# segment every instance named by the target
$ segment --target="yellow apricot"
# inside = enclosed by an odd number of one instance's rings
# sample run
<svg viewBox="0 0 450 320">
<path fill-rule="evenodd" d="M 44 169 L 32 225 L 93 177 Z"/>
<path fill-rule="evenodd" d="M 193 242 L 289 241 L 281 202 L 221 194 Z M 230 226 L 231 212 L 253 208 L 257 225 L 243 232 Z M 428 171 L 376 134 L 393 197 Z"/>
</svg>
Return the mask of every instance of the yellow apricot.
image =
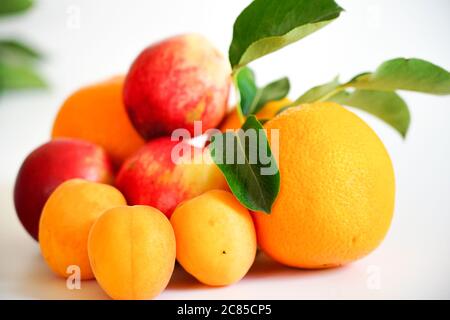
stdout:
<svg viewBox="0 0 450 320">
<path fill-rule="evenodd" d="M 98 282 L 108 295 L 114 299 L 149 299 L 153 298 L 163 291 L 170 279 L 174 268 L 176 251 L 174 233 L 169 221 L 163 213 L 153 207 L 145 206 L 123 206 L 106 211 L 94 224 L 89 235 L 88 244 L 88 251 L 92 269 Z"/>
<path fill-rule="evenodd" d="M 89 261 L 87 249 L 87 241 L 90 229 L 95 220 L 107 209 L 117 206 L 126 205 L 126 201 L 122 194 L 115 188 L 109 185 L 91 182 L 80 179 L 71 179 L 59 185 L 51 195 L 44 206 L 40 220 L 39 233 L 39 242 L 42 254 L 49 267 L 58 275 L 65 277 L 72 275 L 68 270 L 71 265 L 79 268 L 81 279 L 92 279 L 93 275 Z"/>
<path fill-rule="evenodd" d="M 205 284 L 213 286 L 220 286 L 232 284 L 243 278 L 253 263 L 256 253 L 256 239 L 255 230 L 252 219 L 247 209 L 241 205 L 231 193 L 221 190 L 211 190 L 178 206 L 171 217 L 171 222 L 175 233 L 177 248 L 177 259 L 186 271 Z"/>
</svg>

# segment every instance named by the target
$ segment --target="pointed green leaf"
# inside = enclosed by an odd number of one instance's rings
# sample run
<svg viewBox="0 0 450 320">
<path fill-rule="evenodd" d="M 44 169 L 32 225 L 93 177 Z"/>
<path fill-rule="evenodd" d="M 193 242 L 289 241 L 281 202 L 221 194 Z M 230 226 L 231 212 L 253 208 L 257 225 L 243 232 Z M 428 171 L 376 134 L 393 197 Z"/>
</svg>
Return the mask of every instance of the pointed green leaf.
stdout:
<svg viewBox="0 0 450 320">
<path fill-rule="evenodd" d="M 258 94 L 258 89 L 255 82 L 255 77 L 253 72 L 249 67 L 245 67 L 240 69 L 236 76 L 237 81 L 237 85 L 239 92 L 239 99 L 240 103 L 239 104 L 243 114 L 246 116 L 250 114 L 252 108 L 256 98 Z"/>
<path fill-rule="evenodd" d="M 394 128 L 404 137 L 406 136 L 410 122 L 410 113 L 406 104 L 402 98 L 394 92 L 367 90 L 356 90 L 352 92 L 343 91 L 329 98 L 328 101 L 332 101 L 363 110 L 379 118 Z"/>
<path fill-rule="evenodd" d="M 33 2 L 32 0 L 1 0 L 0 3 L 0 16 L 17 13 L 24 11 L 28 9 L 32 6 Z"/>
<path fill-rule="evenodd" d="M 239 104 L 243 115 L 248 116 L 252 114 L 256 114 L 267 102 L 284 98 L 289 93 L 290 85 L 288 78 L 284 77 L 269 84 L 262 88 L 259 88 L 256 83 L 254 72 L 248 67 L 244 67 L 239 69 L 236 75 L 236 79 L 239 95 Z"/>
<path fill-rule="evenodd" d="M 30 63 L 42 57 L 40 53 L 28 45 L 22 42 L 15 40 L 0 40 L 0 61 L 5 64 L 19 64 Z"/>
<path fill-rule="evenodd" d="M 322 99 L 340 87 L 339 78 L 336 76 L 333 80 L 327 83 L 312 88 L 306 92 L 295 101 L 296 106 L 297 105 L 301 103 L 309 103 L 317 101 Z"/>
<path fill-rule="evenodd" d="M 8 65 L 0 63 L 0 91 L 7 89 L 21 89 L 38 88 L 42 88 L 46 87 L 46 83 L 31 67 L 22 65 Z"/>
<path fill-rule="evenodd" d="M 292 103 L 278 110 L 276 114 L 279 114 L 291 107 L 296 106 L 303 103 L 312 103 L 317 101 L 322 100 L 335 93 L 339 90 L 341 85 L 339 82 L 339 78 L 337 75 L 333 80 L 329 82 L 312 88 L 307 91 Z"/>
<path fill-rule="evenodd" d="M 241 203 L 250 210 L 270 213 L 274 202 L 278 194 L 280 185 L 280 177 L 277 165 L 275 159 L 272 154 L 268 143 L 266 134 L 261 124 L 254 115 L 248 117 L 241 130 L 235 131 L 231 131 L 213 136 L 211 143 L 209 146 L 211 152 L 212 158 L 224 175 L 232 192 Z"/>
<path fill-rule="evenodd" d="M 273 52 L 301 39 L 325 26 L 332 21 L 337 18 L 343 9 L 332 0 L 255 0 L 246 8 L 242 12 L 235 21 L 233 32 L 233 38 L 229 50 L 229 60 L 234 70 L 258 58 Z"/>
<path fill-rule="evenodd" d="M 450 73 L 446 70 L 436 65 L 424 60 L 412 58 L 414 59 L 397 58 L 392 60 L 387 61 L 380 65 L 374 73 L 364 73 L 351 80 L 347 85 L 357 88 L 364 89 L 389 91 L 402 90 L 414 91 L 439 95 L 445 95 L 450 94 Z"/>
<path fill-rule="evenodd" d="M 285 77 L 278 80 L 274 81 L 262 88 L 260 93 L 259 98 L 253 110 L 251 110 L 251 114 L 255 114 L 263 108 L 266 103 L 273 101 L 279 100 L 284 98 L 288 95 L 290 88 L 289 78 Z"/>
</svg>

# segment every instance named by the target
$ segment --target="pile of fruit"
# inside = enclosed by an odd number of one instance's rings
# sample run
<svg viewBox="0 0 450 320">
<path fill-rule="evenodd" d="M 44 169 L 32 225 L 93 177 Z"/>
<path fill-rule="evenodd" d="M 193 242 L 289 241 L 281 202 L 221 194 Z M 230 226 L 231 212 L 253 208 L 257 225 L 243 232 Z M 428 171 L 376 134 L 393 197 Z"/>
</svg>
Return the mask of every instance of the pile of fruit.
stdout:
<svg viewBox="0 0 450 320">
<path fill-rule="evenodd" d="M 303 36 L 337 17 L 341 9 L 332 0 L 294 1 L 255 0 L 237 19 L 230 51 L 230 63 L 203 36 L 192 34 L 176 36 L 151 45 L 140 53 L 125 76 L 120 76 L 78 90 L 63 103 L 55 119 L 50 141 L 33 151 L 25 160 L 17 176 L 14 197 L 18 217 L 29 234 L 38 241 L 46 263 L 58 275 L 67 278 L 75 265 L 79 270 L 81 279 L 96 279 L 109 296 L 115 299 L 147 299 L 155 297 L 168 285 L 176 260 L 186 271 L 206 285 L 221 286 L 232 284 L 243 278 L 253 264 L 258 247 L 273 259 L 285 265 L 302 268 L 325 268 L 343 265 L 367 255 L 378 246 L 388 231 L 394 209 L 395 191 L 394 173 L 389 155 L 377 135 L 356 115 L 335 102 L 340 99 L 350 106 L 361 107 L 353 94 L 386 96 L 394 94 L 395 87 L 376 92 L 376 80 L 366 77 L 342 85 L 335 81 L 312 89 L 294 102 L 286 98 L 286 80 L 276 82 L 261 89 L 254 84 L 254 76 L 245 64 L 301 37 L 286 36 L 285 42 L 277 41 L 258 48 L 257 44 L 274 37 L 271 30 L 258 29 L 252 40 L 249 25 L 265 20 L 264 28 L 275 23 L 266 17 L 269 6 L 278 6 L 278 14 L 289 16 L 293 9 L 310 14 L 291 23 Z M 170 136 L 175 130 L 184 129 L 192 138 L 214 127 L 233 135 L 241 127 L 246 130 L 264 123 L 268 141 L 276 131 L 278 144 L 270 146 L 277 163 L 275 175 L 263 177 L 255 170 L 255 165 L 245 166 L 251 171 L 216 163 L 208 145 L 194 145 L 193 140 L 177 140 Z M 383 119 L 394 127 L 410 121 L 406 106 L 400 105 L 400 116 Z M 238 92 L 238 101 L 236 107 L 229 108 L 229 90 L 234 87 Z M 372 109 L 365 104 L 366 110 L 382 118 L 391 111 Z M 363 80 L 368 87 L 346 95 L 349 87 L 357 88 Z M 197 132 L 194 127 L 195 121 L 201 121 L 203 131 Z"/>
</svg>

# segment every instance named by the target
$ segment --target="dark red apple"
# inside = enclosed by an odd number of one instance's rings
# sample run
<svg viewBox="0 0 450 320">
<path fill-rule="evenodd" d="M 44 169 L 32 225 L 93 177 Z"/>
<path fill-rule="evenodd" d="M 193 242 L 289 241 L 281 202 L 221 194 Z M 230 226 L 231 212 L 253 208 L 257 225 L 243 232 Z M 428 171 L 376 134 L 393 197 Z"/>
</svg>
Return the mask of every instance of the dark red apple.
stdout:
<svg viewBox="0 0 450 320">
<path fill-rule="evenodd" d="M 38 233 L 39 221 L 42 209 L 46 201 L 55 188 L 64 181 L 74 178 L 80 178 L 96 182 L 111 183 L 113 179 L 112 166 L 109 158 L 102 148 L 92 143 L 81 140 L 73 139 L 55 139 L 35 149 L 24 161 L 20 169 L 16 179 L 14 191 L 14 201 L 17 214 L 22 224 L 28 232 L 34 239 L 38 240 Z"/>
</svg>

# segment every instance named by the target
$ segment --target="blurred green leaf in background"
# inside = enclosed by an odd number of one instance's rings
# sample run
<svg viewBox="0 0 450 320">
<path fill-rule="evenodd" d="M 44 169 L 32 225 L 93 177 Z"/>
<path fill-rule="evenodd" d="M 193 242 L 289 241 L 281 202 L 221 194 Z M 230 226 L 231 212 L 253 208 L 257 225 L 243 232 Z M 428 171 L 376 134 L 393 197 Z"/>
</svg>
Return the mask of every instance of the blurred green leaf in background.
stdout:
<svg viewBox="0 0 450 320">
<path fill-rule="evenodd" d="M 1 0 L 0 3 L 0 16 L 2 16 L 19 13 L 23 12 L 29 9 L 33 4 L 33 0 Z"/>
<path fill-rule="evenodd" d="M 46 83 L 35 69 L 35 64 L 43 57 L 40 53 L 29 45 L 17 39 L 0 39 L 0 94 L 10 90 L 17 90 L 41 88 L 46 87 Z M 11 15 L 22 13 L 31 8 L 33 4 L 33 0 L 0 0 L 0 24 L 2 23 L 1 18 Z"/>
</svg>

